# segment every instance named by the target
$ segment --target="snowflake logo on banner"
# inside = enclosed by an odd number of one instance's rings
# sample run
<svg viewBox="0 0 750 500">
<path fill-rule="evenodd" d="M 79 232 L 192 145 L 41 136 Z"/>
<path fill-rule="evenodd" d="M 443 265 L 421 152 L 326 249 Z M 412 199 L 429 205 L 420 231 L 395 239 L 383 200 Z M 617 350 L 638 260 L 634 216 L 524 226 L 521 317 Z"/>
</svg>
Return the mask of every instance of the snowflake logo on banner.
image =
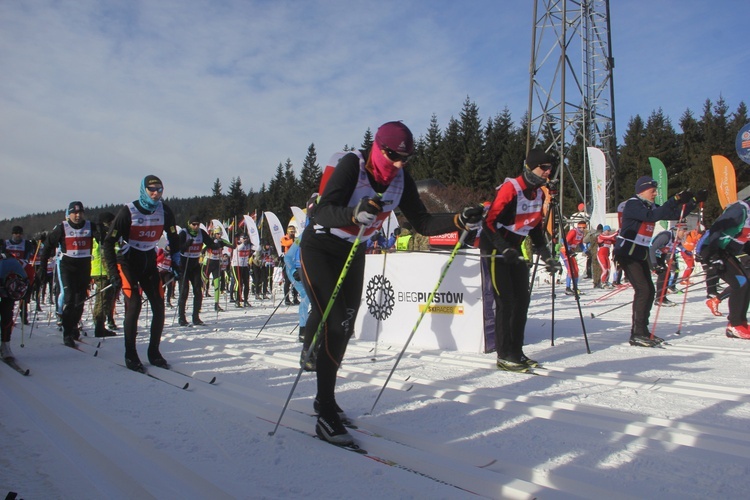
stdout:
<svg viewBox="0 0 750 500">
<path fill-rule="evenodd" d="M 366 291 L 366 303 L 370 314 L 378 320 L 385 320 L 392 314 L 395 303 L 395 296 L 390 282 L 384 275 L 375 275 L 369 280 Z"/>
</svg>

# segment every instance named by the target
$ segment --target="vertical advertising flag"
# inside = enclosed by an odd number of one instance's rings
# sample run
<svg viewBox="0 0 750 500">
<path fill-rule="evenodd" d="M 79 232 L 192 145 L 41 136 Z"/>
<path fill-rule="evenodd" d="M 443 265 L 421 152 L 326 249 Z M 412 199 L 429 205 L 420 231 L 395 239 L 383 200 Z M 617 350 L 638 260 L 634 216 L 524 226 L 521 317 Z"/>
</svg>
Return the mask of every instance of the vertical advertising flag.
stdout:
<svg viewBox="0 0 750 500">
<path fill-rule="evenodd" d="M 590 228 L 596 228 L 599 224 L 606 225 L 606 159 L 604 153 L 600 149 L 593 147 L 587 147 L 589 162 L 592 190 L 592 207 L 590 217 Z"/>
<path fill-rule="evenodd" d="M 747 164 L 750 164 L 750 123 L 748 123 L 739 130 L 736 140 L 736 150 L 738 155 L 741 160 Z"/>
<path fill-rule="evenodd" d="M 719 201 L 721 205 L 722 209 L 733 202 L 737 201 L 736 176 L 734 167 L 727 157 L 719 155 L 713 155 L 711 158 Z"/>
<path fill-rule="evenodd" d="M 294 220 L 289 222 L 294 224 L 297 230 L 297 235 L 301 236 L 302 232 L 307 224 L 307 217 L 305 212 L 301 208 L 294 206 L 290 207 Z"/>
<path fill-rule="evenodd" d="M 668 180 L 666 167 L 664 165 L 660 160 L 654 157 L 649 157 L 649 161 L 652 169 L 652 176 L 658 185 L 657 190 L 657 195 L 655 201 L 658 205 L 663 205 L 667 199 L 668 195 Z M 665 230 L 668 226 L 668 221 L 660 221 L 660 224 Z"/>
<path fill-rule="evenodd" d="M 281 239 L 284 234 L 284 230 L 277 216 L 273 213 L 269 211 L 264 212 L 264 216 L 268 224 L 269 229 L 277 252 L 277 255 L 281 255 L 283 252 L 281 245 Z"/>
<path fill-rule="evenodd" d="M 227 243 L 229 245 L 230 241 L 227 231 L 222 223 L 217 219 L 212 219 L 211 222 L 212 224 L 212 228 L 219 228 L 221 232 L 221 239 Z"/>
<path fill-rule="evenodd" d="M 260 245 L 259 235 L 258 231 L 257 226 L 254 219 L 249 215 L 244 215 L 243 219 L 247 228 L 248 236 L 254 248 L 257 249 Z"/>
</svg>

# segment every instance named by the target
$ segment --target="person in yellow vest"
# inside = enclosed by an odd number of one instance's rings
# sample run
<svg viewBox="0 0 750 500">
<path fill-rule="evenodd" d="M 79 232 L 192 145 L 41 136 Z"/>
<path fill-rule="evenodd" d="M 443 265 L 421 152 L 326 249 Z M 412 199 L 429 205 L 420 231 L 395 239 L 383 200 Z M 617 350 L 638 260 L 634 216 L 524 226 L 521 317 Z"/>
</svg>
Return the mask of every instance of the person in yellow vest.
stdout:
<svg viewBox="0 0 750 500">
<path fill-rule="evenodd" d="M 410 249 L 409 246 L 411 242 L 412 237 L 411 230 L 404 226 L 400 227 L 398 236 L 396 240 L 396 251 L 407 251 Z"/>
<path fill-rule="evenodd" d="M 412 225 L 408 222 L 404 222 L 400 228 L 400 233 L 396 240 L 396 251 L 423 251 L 425 252 L 430 250 L 429 243 L 429 238 L 414 231 Z"/>
<path fill-rule="evenodd" d="M 106 337 L 115 336 L 116 333 L 106 328 L 105 323 L 105 319 L 109 319 L 110 323 L 114 323 L 112 315 L 114 299 L 114 289 L 111 285 L 101 243 L 105 237 L 115 216 L 112 212 L 105 211 L 100 214 L 98 219 L 99 223 L 98 229 L 94 237 L 92 250 L 91 273 L 91 279 L 95 286 L 95 298 L 93 314 L 95 333 L 95 337 Z"/>
</svg>

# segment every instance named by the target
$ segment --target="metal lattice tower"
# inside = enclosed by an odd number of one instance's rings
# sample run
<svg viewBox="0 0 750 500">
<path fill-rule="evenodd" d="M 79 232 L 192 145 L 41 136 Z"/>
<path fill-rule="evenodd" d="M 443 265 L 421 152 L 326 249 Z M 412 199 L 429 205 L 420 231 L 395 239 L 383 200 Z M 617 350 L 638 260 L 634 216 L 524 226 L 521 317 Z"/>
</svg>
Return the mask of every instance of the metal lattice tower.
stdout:
<svg viewBox="0 0 750 500">
<path fill-rule="evenodd" d="M 612 56 L 609 14 L 609 0 L 535 0 L 534 6 L 528 115 L 529 121 L 527 148 L 538 147 L 556 151 L 561 159 L 559 171 L 561 185 L 568 180 L 573 181 L 581 199 L 587 201 L 588 159 L 585 148 L 591 146 L 601 149 L 607 160 L 607 199 L 614 200 L 617 196 L 617 187 L 614 181 L 616 166 L 616 139 L 613 72 L 614 60 Z M 583 144 L 584 178 L 575 178 L 562 174 L 571 171 L 565 160 L 571 147 L 577 143 Z"/>
</svg>

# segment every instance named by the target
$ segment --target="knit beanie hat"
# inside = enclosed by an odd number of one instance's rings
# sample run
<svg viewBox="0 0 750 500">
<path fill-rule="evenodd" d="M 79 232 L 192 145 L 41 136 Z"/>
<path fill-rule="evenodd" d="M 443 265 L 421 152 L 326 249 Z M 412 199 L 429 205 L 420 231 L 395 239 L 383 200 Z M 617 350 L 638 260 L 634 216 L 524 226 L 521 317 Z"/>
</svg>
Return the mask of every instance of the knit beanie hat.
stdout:
<svg viewBox="0 0 750 500">
<path fill-rule="evenodd" d="M 379 127 L 375 135 L 374 140 L 375 145 L 382 148 L 387 148 L 402 155 L 411 155 L 414 151 L 414 142 L 412 133 L 408 127 L 399 121 L 395 121 L 385 123 Z"/>
<path fill-rule="evenodd" d="M 635 188 L 635 193 L 638 194 L 648 189 L 657 187 L 657 183 L 652 177 L 648 176 L 642 176 L 636 181 Z"/>
<path fill-rule="evenodd" d="M 535 149 L 530 150 L 526 159 L 525 164 L 528 169 L 532 170 L 538 166 L 546 164 L 550 164 L 554 166 L 555 161 L 555 157 L 547 153 L 541 149 Z"/>
</svg>

